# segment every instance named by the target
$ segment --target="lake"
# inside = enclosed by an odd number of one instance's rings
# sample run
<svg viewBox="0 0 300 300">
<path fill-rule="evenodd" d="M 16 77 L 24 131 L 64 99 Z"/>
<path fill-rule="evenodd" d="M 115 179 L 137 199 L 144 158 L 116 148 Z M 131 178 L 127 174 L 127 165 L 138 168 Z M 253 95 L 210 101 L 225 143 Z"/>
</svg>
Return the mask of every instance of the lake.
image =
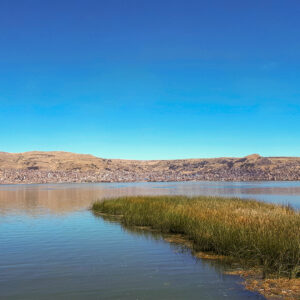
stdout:
<svg viewBox="0 0 300 300">
<path fill-rule="evenodd" d="M 96 199 L 126 195 L 156 195 L 163 194 L 176 195 L 215 195 L 243 197 L 283 204 L 289 204 L 297 209 L 300 209 L 300 182 L 171 182 L 169 183 L 119 183 L 20 185 L 0 185 L 0 299 L 7 299 L 213 299 L 265 299 L 260 295 L 244 290 L 239 277 L 222 274 L 224 267 L 216 262 L 194 258 L 188 250 L 168 243 L 159 235 L 147 232 L 123 227 L 117 222 L 97 217 L 88 209 Z"/>
</svg>

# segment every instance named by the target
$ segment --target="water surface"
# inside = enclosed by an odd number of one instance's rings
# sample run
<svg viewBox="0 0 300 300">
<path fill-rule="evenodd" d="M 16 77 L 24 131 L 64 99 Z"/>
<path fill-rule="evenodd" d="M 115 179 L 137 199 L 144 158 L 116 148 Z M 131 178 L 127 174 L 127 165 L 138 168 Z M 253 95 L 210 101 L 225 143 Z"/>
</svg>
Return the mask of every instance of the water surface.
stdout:
<svg viewBox="0 0 300 300">
<path fill-rule="evenodd" d="M 120 224 L 97 217 L 87 209 L 94 200 L 106 197 L 143 194 L 230 195 L 249 197 L 279 203 L 290 203 L 295 207 L 299 207 L 300 199 L 300 184 L 296 182 L 263 183 L 242 183 L 189 182 L 185 183 L 85 184 L 13 185 L 0 185 L 0 299 L 213 299 L 265 299 L 261 296 L 244 290 L 237 277 L 222 274 L 223 267 L 214 262 L 195 259 L 189 252 L 166 242 L 159 236 L 144 232 L 137 232 L 123 228 Z"/>
</svg>

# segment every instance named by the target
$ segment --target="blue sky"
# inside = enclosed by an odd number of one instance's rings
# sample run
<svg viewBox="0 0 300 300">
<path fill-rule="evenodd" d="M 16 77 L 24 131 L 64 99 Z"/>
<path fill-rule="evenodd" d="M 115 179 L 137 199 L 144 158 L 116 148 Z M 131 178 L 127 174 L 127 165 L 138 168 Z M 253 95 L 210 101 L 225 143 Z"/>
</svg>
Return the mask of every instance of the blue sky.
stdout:
<svg viewBox="0 0 300 300">
<path fill-rule="evenodd" d="M 92 154 L 108 158 L 153 159 L 186 158 L 228 156 L 242 156 L 253 153 L 269 156 L 285 155 L 300 157 L 300 2 L 287 0 L 215 1 L 177 1 L 173 0 L 147 1 L 99 1 L 62 1 L 0 0 L 0 151 L 19 152 L 34 150 L 60 150 Z"/>
</svg>

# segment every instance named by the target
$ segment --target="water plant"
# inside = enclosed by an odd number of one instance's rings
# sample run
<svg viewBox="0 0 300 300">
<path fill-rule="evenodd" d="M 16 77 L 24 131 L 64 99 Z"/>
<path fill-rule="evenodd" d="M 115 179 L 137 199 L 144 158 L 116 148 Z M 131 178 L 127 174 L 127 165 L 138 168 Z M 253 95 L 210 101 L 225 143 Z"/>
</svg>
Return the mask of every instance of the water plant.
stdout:
<svg viewBox="0 0 300 300">
<path fill-rule="evenodd" d="M 182 234 L 193 242 L 194 251 L 206 251 L 234 258 L 248 265 L 261 267 L 265 276 L 296 278 L 300 277 L 300 212 L 293 209 L 289 206 L 270 204 L 253 200 L 248 200 L 236 198 L 211 197 L 203 196 L 195 197 L 175 196 L 137 196 L 133 197 L 123 197 L 112 199 L 105 199 L 94 203 L 92 208 L 94 212 L 121 216 L 121 220 L 125 225 L 148 226 L 161 232 Z"/>
</svg>

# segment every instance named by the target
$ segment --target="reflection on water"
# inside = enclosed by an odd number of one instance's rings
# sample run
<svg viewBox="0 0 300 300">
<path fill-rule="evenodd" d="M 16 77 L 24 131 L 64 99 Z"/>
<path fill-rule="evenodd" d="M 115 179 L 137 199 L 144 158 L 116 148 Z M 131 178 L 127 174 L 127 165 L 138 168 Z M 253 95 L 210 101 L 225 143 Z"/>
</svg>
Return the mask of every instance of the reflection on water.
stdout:
<svg viewBox="0 0 300 300">
<path fill-rule="evenodd" d="M 45 214 L 33 217 L 16 215 L 6 216 L 6 222 L 0 226 L 1 247 L 0 252 L 0 299 L 24 300 L 35 299 L 43 300 L 48 299 L 195 299 L 206 299 L 217 300 L 226 298 L 234 300 L 247 299 L 255 300 L 264 298 L 255 293 L 244 290 L 237 277 L 224 275 L 208 262 L 194 259 L 188 251 L 182 251 L 175 247 L 170 245 L 157 236 L 129 232 L 116 223 L 105 221 L 101 218 L 97 218 L 89 211 L 72 212 L 67 215 L 57 215 Z"/>
<path fill-rule="evenodd" d="M 110 216 L 103 214 L 94 213 L 94 216 L 103 220 L 108 223 L 117 224 L 121 226 L 124 231 L 138 237 L 143 237 L 143 238 L 157 241 L 161 241 L 166 240 L 169 244 L 169 238 L 172 240 L 173 235 L 169 234 L 165 234 L 154 230 L 149 230 L 149 229 L 136 226 L 129 226 L 121 223 L 119 218 L 112 216 Z M 170 242 L 170 247 L 174 253 L 183 254 L 191 256 L 195 263 L 199 263 L 201 260 L 201 264 L 213 269 L 222 275 L 225 271 L 232 270 L 232 264 L 228 261 L 224 260 L 203 259 L 199 259 L 193 256 L 191 249 L 185 245 L 179 242 Z"/>
<path fill-rule="evenodd" d="M 295 207 L 300 207 L 300 182 L 253 183 L 188 182 L 184 183 L 141 183 L 119 184 L 64 184 L 30 185 L 0 185 L 0 299 L 59 299 L 212 299 L 265 299 L 261 296 L 244 290 L 236 277 L 221 274 L 223 266 L 215 262 L 195 259 L 186 249 L 166 243 L 160 235 L 122 227 L 116 222 L 111 222 L 95 216 L 87 209 L 96 199 L 126 195 L 156 195 L 160 194 L 207 195 L 220 195 L 249 197 L 273 202 L 284 203 L 288 201 Z"/>
<path fill-rule="evenodd" d="M 63 214 L 69 212 L 88 208 L 95 200 L 107 197 L 113 197 L 127 195 L 159 195 L 163 194 L 172 195 L 210 195 L 233 196 L 237 197 L 250 198 L 282 204 L 289 203 L 296 208 L 300 208 L 300 182 L 174 182 L 170 183 L 111 183 L 89 184 L 62 184 L 28 185 L 4 185 L 0 186 L 0 213 L 4 214 L 8 212 L 20 213 L 37 214 L 50 212 Z"/>
</svg>

